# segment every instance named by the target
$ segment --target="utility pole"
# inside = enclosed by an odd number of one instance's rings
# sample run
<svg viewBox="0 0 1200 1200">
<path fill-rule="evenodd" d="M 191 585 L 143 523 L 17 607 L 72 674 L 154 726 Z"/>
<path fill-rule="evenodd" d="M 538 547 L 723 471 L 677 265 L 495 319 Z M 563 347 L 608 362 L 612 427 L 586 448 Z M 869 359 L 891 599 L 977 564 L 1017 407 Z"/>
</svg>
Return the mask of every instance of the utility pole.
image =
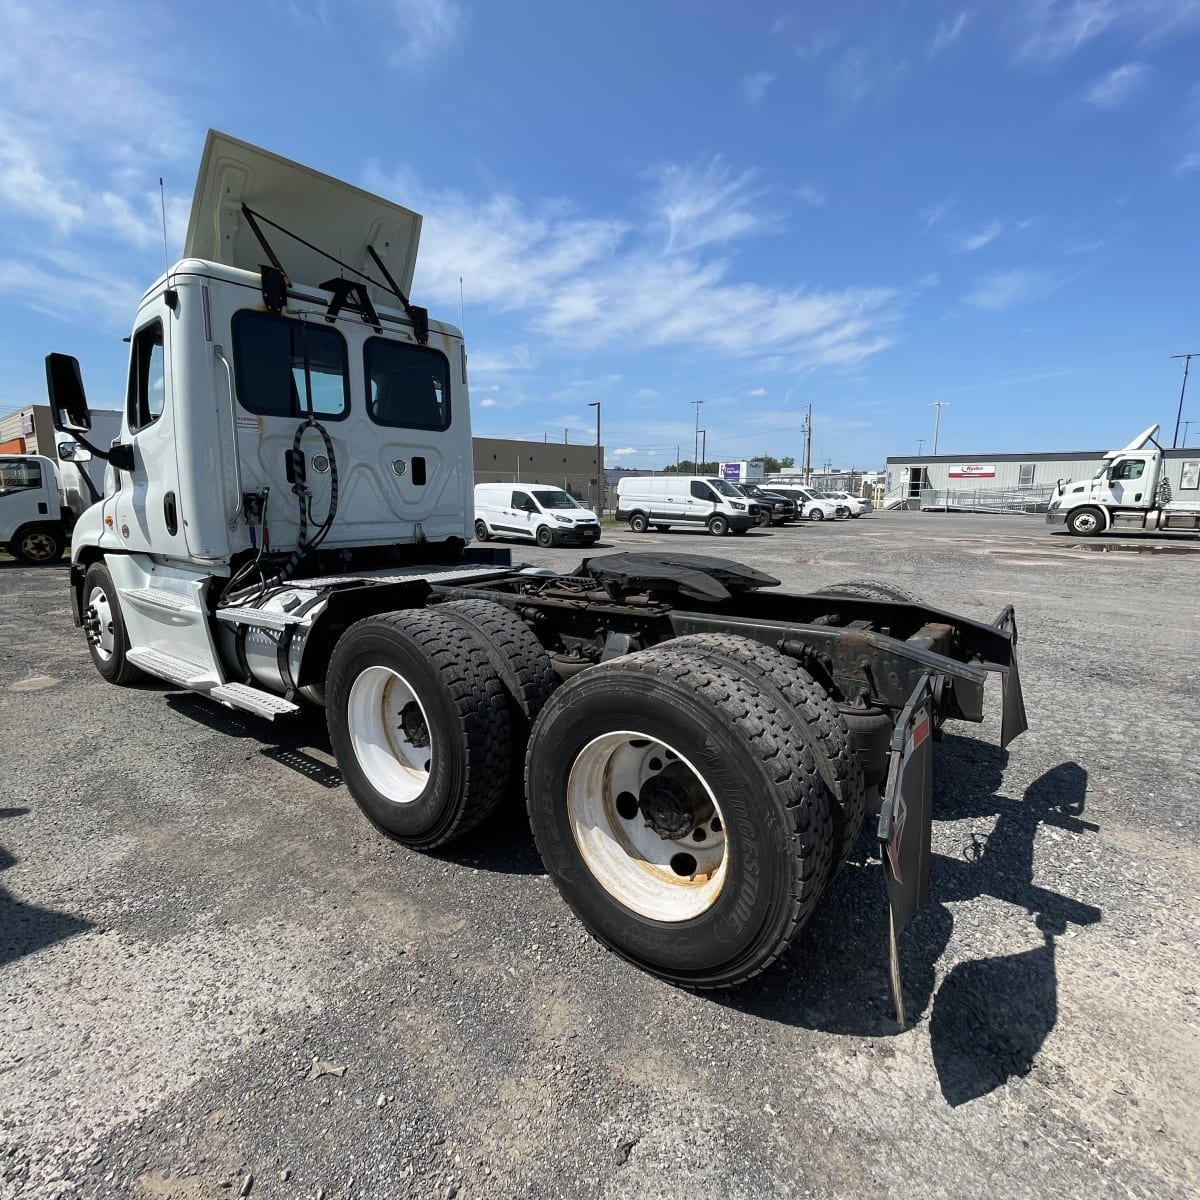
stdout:
<svg viewBox="0 0 1200 1200">
<path fill-rule="evenodd" d="M 564 426 L 564 444 L 568 444 L 568 428 Z"/>
<path fill-rule="evenodd" d="M 1188 429 L 1190 425 L 1198 422 L 1194 420 L 1187 420 L 1182 422 L 1183 428 L 1183 435 L 1182 439 L 1184 448 L 1187 445 Z"/>
<path fill-rule="evenodd" d="M 923 449 L 924 439 L 918 439 L 918 456 L 921 456 Z"/>
<path fill-rule="evenodd" d="M 694 468 L 697 464 L 699 449 L 699 426 L 700 408 L 703 403 L 703 399 L 690 402 L 694 404 L 696 412 L 695 418 L 694 453 L 693 462 Z"/>
<path fill-rule="evenodd" d="M 700 431 L 701 440 L 700 459 L 697 465 L 697 471 L 703 473 L 703 464 L 706 460 L 706 430 L 702 429 Z"/>
<path fill-rule="evenodd" d="M 807 486 L 811 481 L 811 452 L 812 430 L 812 407 L 810 403 L 807 408 L 804 424 L 805 447 L 804 458 L 804 481 Z"/>
<path fill-rule="evenodd" d="M 935 421 L 935 430 L 932 453 L 936 456 L 938 449 L 938 439 L 940 424 L 940 411 L 943 406 L 948 406 L 950 402 L 942 401 L 930 402 L 930 406 L 935 407 L 937 411 Z"/>
<path fill-rule="evenodd" d="M 597 505 L 596 512 L 599 517 L 603 515 L 604 488 L 601 443 L 601 430 L 600 419 L 601 407 L 600 402 L 589 402 L 588 407 L 596 407 L 596 489 Z"/>
<path fill-rule="evenodd" d="M 1200 357 L 1200 352 L 1169 356 L 1173 359 L 1184 359 L 1184 371 L 1179 403 L 1177 413 L 1177 420 L 1175 428 L 1175 435 L 1173 439 L 1172 448 L 1176 448 L 1178 444 L 1178 438 L 1185 393 L 1191 357 Z"/>
</svg>

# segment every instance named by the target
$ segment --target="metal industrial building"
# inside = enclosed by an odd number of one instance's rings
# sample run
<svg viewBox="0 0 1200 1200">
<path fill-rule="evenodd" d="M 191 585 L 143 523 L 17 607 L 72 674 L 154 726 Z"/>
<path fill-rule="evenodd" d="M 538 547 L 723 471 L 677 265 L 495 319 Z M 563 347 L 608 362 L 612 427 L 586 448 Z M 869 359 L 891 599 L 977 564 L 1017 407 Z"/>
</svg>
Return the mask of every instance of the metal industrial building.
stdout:
<svg viewBox="0 0 1200 1200">
<path fill-rule="evenodd" d="M 476 483 L 492 482 L 537 483 L 561 487 L 587 506 L 596 505 L 597 462 L 603 462 L 603 447 L 562 443 L 475 437 L 473 443 L 474 477 Z"/>
<path fill-rule="evenodd" d="M 991 500 L 997 507 L 1033 509 L 1047 502 L 1058 480 L 1089 478 L 1098 470 L 1106 454 L 1119 446 L 1104 449 L 1068 451 L 1035 451 L 1020 453 L 991 453 L 971 455 L 892 455 L 886 459 L 885 504 L 915 508 L 937 506 L 988 507 Z M 1184 461 L 1200 459 L 1200 449 L 1169 449 L 1164 452 L 1172 485 L 1179 486 Z"/>
</svg>

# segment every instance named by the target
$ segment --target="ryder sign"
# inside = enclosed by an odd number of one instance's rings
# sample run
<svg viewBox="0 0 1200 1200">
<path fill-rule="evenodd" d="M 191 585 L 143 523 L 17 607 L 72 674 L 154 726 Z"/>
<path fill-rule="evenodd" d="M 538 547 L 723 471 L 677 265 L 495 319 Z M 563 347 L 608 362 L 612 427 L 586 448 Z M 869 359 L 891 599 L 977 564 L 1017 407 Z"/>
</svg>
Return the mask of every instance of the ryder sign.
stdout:
<svg viewBox="0 0 1200 1200">
<path fill-rule="evenodd" d="M 996 469 L 994 464 L 971 463 L 951 466 L 948 473 L 950 479 L 973 478 L 994 478 L 996 474 Z"/>
</svg>

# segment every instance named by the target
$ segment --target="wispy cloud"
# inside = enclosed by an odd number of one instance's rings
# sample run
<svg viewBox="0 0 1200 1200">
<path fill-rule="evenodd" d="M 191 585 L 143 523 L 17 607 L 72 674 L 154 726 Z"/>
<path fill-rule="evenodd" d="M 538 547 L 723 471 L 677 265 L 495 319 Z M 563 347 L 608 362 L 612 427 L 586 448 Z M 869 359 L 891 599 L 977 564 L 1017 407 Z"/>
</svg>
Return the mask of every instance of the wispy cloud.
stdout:
<svg viewBox="0 0 1200 1200">
<path fill-rule="evenodd" d="M 1144 63 L 1132 62 L 1113 69 L 1095 81 L 1084 95 L 1085 102 L 1101 109 L 1115 109 L 1130 99 L 1141 86 L 1148 75 L 1149 69 Z"/>
<path fill-rule="evenodd" d="M 881 38 L 872 43 L 852 46 L 832 61 L 827 74 L 827 84 L 833 100 L 845 108 L 857 106 L 870 98 L 888 94 L 895 89 L 908 70 L 908 61 L 893 54 L 885 39 Z"/>
<path fill-rule="evenodd" d="M 499 401 L 492 397 L 488 397 L 477 402 L 479 407 L 484 408 L 499 407 Z"/>
<path fill-rule="evenodd" d="M 992 221 L 982 228 L 974 232 L 965 232 L 949 235 L 948 240 L 953 250 L 959 253 L 968 253 L 976 251 L 988 245 L 1001 235 L 1007 226 L 1007 221 L 997 219 Z"/>
<path fill-rule="evenodd" d="M 775 78 L 775 74 L 765 71 L 761 71 L 742 78 L 739 82 L 739 89 L 751 108 L 758 108 L 761 104 L 767 90 Z"/>
<path fill-rule="evenodd" d="M 823 56 L 837 45 L 841 39 L 841 33 L 837 30 L 822 30 L 813 32 L 802 37 L 796 45 L 796 54 L 803 61 L 812 61 Z"/>
<path fill-rule="evenodd" d="M 826 204 L 827 197 L 822 191 L 810 182 L 806 182 L 795 190 L 795 194 L 802 200 L 815 208 Z"/>
<path fill-rule="evenodd" d="M 623 447 L 610 451 L 606 451 L 606 456 L 618 459 L 638 454 L 640 452 L 634 447 Z"/>
<path fill-rule="evenodd" d="M 918 216 L 922 223 L 922 231 L 921 236 L 925 236 L 947 216 L 954 206 L 954 202 L 951 198 L 947 198 L 926 206 L 919 211 Z"/>
<path fill-rule="evenodd" d="M 716 159 L 693 167 L 678 166 L 656 172 L 646 219 L 641 226 L 615 219 L 582 215 L 561 199 L 532 208 L 506 193 L 482 201 L 454 192 L 425 190 L 407 170 L 389 177 L 376 165 L 367 170 L 366 186 L 427 212 L 414 292 L 426 303 L 457 304 L 459 276 L 464 278 L 469 305 L 518 314 L 525 330 L 559 352 L 595 349 L 616 344 L 627 348 L 678 347 L 709 354 L 777 356 L 782 364 L 796 369 L 857 363 L 889 346 L 907 299 L 902 290 L 881 286 L 784 288 L 738 279 L 726 250 L 731 240 L 776 228 L 779 220 L 762 214 L 752 202 L 760 192 L 754 171 L 734 172 Z M 477 387 L 481 372 L 515 367 L 511 360 L 474 355 L 470 364 Z"/>
<path fill-rule="evenodd" d="M 1175 174 L 1187 174 L 1200 169 L 1200 151 L 1196 152 L 1190 152 L 1178 160 L 1173 170 Z"/>
<path fill-rule="evenodd" d="M 960 11 L 955 17 L 944 19 L 938 23 L 928 51 L 929 57 L 936 57 L 953 46 L 962 36 L 968 22 L 968 12 Z"/>
<path fill-rule="evenodd" d="M 1053 290 L 1060 282 L 1047 272 L 1036 268 L 1014 268 L 989 274 L 978 280 L 974 288 L 964 296 L 965 302 L 977 308 L 990 311 L 999 311 L 1043 297 Z"/>
<path fill-rule="evenodd" d="M 1015 18 L 1018 58 L 1031 62 L 1052 63 L 1068 57 L 1086 45 L 1106 35 L 1147 46 L 1200 26 L 1200 4 L 1193 0 L 1025 0 L 1021 4 L 1014 3 L 1011 10 Z"/>
<path fill-rule="evenodd" d="M 452 48 L 464 34 L 467 22 L 462 6 L 454 0 L 373 0 L 378 4 L 381 15 L 388 19 L 396 42 L 388 55 L 393 66 L 410 70 L 423 68 Z"/>
<path fill-rule="evenodd" d="M 779 219 L 759 206 L 764 191 L 758 186 L 759 172 L 752 170 L 734 172 L 719 157 L 697 166 L 667 165 L 656 170 L 657 187 L 652 203 L 665 230 L 665 248 L 668 253 L 686 253 L 705 245 L 778 230 Z"/>
<path fill-rule="evenodd" d="M 746 389 L 742 394 L 747 397 L 761 397 L 767 395 L 767 390 L 763 387 L 755 387 L 757 388 Z"/>
</svg>

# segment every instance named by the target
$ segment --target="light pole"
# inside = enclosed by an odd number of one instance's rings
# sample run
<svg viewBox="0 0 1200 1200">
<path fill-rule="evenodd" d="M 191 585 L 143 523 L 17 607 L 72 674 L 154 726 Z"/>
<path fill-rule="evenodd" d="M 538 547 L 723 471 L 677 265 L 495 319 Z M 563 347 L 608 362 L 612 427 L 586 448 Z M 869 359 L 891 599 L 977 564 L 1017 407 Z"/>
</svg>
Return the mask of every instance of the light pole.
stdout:
<svg viewBox="0 0 1200 1200">
<path fill-rule="evenodd" d="M 950 402 L 940 401 L 932 402 L 929 405 L 935 407 L 937 411 L 935 421 L 935 430 L 932 453 L 936 456 L 938 447 L 938 439 L 940 424 L 940 411 L 942 406 L 948 406 Z"/>
<path fill-rule="evenodd" d="M 923 444 L 925 439 L 918 439 L 918 456 L 921 456 L 923 448 Z"/>
<path fill-rule="evenodd" d="M 699 440 L 699 435 L 700 429 L 699 425 L 700 407 L 703 403 L 703 400 L 697 400 L 690 402 L 695 405 L 696 412 L 695 419 L 695 425 L 694 448 L 693 461 L 694 465 L 698 470 Z"/>
<path fill-rule="evenodd" d="M 600 417 L 601 409 L 600 402 L 589 402 L 588 407 L 596 407 L 596 488 L 597 506 L 596 511 L 598 516 L 603 516 L 603 467 L 601 449 L 601 432 Z"/>
<path fill-rule="evenodd" d="M 1188 432 L 1190 425 L 1197 422 L 1194 420 L 1187 420 L 1182 422 L 1183 429 L 1183 433 L 1182 437 L 1183 445 L 1186 448 Z"/>
<path fill-rule="evenodd" d="M 701 437 L 700 450 L 700 460 L 697 464 L 697 471 L 703 474 L 703 464 L 706 460 L 706 430 L 702 429 L 699 432 Z"/>
<path fill-rule="evenodd" d="M 1185 393 L 1191 357 L 1200 357 L 1200 351 L 1187 354 L 1170 356 L 1172 359 L 1184 359 L 1184 371 L 1180 397 L 1177 413 L 1177 419 L 1172 448 L 1176 448 L 1178 444 L 1178 439 Z"/>
</svg>

